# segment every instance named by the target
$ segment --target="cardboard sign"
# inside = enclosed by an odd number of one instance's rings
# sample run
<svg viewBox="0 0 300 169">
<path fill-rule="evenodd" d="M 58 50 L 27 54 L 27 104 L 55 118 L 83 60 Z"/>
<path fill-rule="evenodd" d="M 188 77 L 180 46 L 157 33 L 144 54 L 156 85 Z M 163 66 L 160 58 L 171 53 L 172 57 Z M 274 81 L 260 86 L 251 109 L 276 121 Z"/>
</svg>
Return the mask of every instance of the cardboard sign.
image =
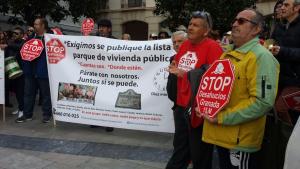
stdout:
<svg viewBox="0 0 300 169">
<path fill-rule="evenodd" d="M 82 32 L 84 36 L 86 36 L 90 34 L 94 28 L 94 22 L 92 18 L 86 18 L 82 23 L 81 32 Z"/>
<path fill-rule="evenodd" d="M 50 64 L 56 64 L 61 60 L 64 58 L 65 58 L 65 54 L 66 54 L 65 48 L 61 41 L 59 39 L 53 38 L 55 39 L 52 39 L 46 43 L 47 51 L 48 60 Z"/>
<path fill-rule="evenodd" d="M 39 57 L 42 52 L 42 51 L 44 48 L 44 46 L 42 40 L 36 39 L 32 39 L 28 41 L 23 45 L 21 50 L 20 51 L 21 56 L 23 60 L 27 61 L 31 61 Z"/>
<path fill-rule="evenodd" d="M 225 59 L 226 60 L 218 60 L 213 63 L 210 68 L 206 71 L 202 77 L 196 98 L 199 109 L 201 113 L 209 115 L 209 117 L 213 118 L 229 101 L 230 96 L 232 89 L 234 78 L 233 66 L 229 60 Z"/>
</svg>

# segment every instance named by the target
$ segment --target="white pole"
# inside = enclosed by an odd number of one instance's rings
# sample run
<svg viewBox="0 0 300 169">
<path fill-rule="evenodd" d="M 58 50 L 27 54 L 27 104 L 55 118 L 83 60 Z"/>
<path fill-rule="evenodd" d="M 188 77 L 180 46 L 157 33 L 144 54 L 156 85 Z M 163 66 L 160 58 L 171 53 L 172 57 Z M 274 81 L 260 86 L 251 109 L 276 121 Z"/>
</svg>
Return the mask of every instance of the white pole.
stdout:
<svg viewBox="0 0 300 169">
<path fill-rule="evenodd" d="M 5 104 L 2 105 L 3 109 L 3 122 L 5 122 Z"/>
</svg>

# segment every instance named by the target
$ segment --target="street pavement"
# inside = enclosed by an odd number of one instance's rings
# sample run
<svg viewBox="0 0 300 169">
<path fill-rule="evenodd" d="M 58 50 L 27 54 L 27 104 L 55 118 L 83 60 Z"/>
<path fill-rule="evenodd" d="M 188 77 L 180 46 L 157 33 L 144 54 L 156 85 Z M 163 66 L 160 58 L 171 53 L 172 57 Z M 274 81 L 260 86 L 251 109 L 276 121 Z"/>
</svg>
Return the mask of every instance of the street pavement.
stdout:
<svg viewBox="0 0 300 169">
<path fill-rule="evenodd" d="M 171 155 L 172 151 L 172 144 L 173 134 L 132 130 L 116 129 L 112 132 L 106 132 L 104 127 L 91 128 L 87 125 L 59 122 L 54 126 L 53 122 L 45 124 L 41 122 L 41 107 L 36 105 L 33 120 L 22 123 L 15 123 L 16 116 L 10 113 L 17 108 L 6 108 L 6 123 L 0 122 L 0 169 L 163 169 Z M 217 169 L 216 165 L 214 161 L 214 169 Z M 0 112 L 2 118 L 2 108 Z"/>
</svg>

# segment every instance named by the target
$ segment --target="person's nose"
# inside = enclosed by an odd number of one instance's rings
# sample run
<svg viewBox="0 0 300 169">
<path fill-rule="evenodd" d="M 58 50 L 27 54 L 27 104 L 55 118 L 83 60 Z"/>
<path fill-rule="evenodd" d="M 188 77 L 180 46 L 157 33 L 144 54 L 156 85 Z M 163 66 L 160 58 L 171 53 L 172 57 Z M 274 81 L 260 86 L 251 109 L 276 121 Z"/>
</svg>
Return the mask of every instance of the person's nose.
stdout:
<svg viewBox="0 0 300 169">
<path fill-rule="evenodd" d="M 236 20 L 234 22 L 233 20 L 232 27 L 237 27 L 239 25 Z"/>
</svg>

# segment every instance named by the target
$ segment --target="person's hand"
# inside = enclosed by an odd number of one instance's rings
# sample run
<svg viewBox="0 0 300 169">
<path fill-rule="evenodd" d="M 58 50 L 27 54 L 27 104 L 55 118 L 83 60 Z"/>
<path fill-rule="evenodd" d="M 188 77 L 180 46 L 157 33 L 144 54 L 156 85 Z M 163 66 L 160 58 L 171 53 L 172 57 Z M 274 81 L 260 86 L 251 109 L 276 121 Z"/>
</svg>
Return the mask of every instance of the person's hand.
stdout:
<svg viewBox="0 0 300 169">
<path fill-rule="evenodd" d="M 173 60 L 171 64 L 170 64 L 168 68 L 168 72 L 174 74 L 178 77 L 183 77 L 183 76 L 185 72 L 184 70 L 178 68 L 176 61 Z"/>
<path fill-rule="evenodd" d="M 199 107 L 197 107 L 195 108 L 196 116 L 197 116 L 201 118 L 201 117 L 205 117 L 203 118 L 207 120 L 211 123 L 213 123 L 217 124 L 218 123 L 217 116 L 213 117 L 215 118 L 208 117 L 210 116 L 204 113 L 201 113 Z"/>
<path fill-rule="evenodd" d="M 203 114 L 203 117 L 211 123 L 217 124 L 218 122 L 217 116 L 216 116 L 212 118 L 207 115 L 208 114 Z"/>
<path fill-rule="evenodd" d="M 217 116 L 216 116 L 213 118 L 209 117 L 207 114 L 203 113 L 201 113 L 199 107 L 197 107 L 195 108 L 196 116 L 200 118 L 203 117 L 203 118 L 208 120 L 210 123 L 214 123 L 217 124 L 218 120 L 217 121 Z"/>
<path fill-rule="evenodd" d="M 195 108 L 196 116 L 200 118 L 203 117 L 202 113 L 200 111 L 199 107 L 197 107 Z"/>
<path fill-rule="evenodd" d="M 278 54 L 280 50 L 280 46 L 274 46 L 270 49 L 271 53 L 275 56 L 278 55 Z"/>
</svg>

